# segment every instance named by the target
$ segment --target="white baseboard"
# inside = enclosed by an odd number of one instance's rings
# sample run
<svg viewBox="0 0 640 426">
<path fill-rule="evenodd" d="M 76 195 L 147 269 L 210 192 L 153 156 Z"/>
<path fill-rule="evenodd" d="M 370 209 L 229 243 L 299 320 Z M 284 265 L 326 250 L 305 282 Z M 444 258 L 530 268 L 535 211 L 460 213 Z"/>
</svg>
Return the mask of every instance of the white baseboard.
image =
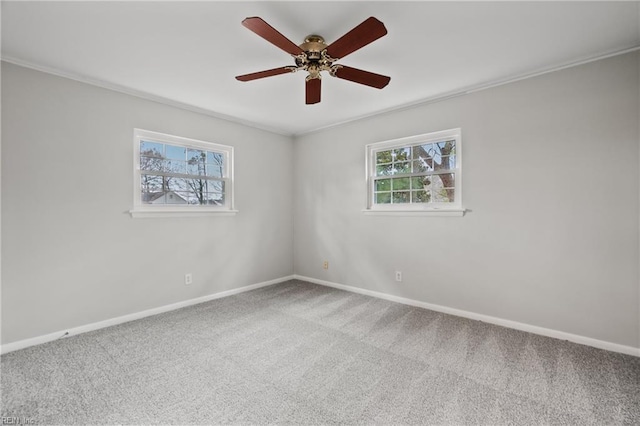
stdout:
<svg viewBox="0 0 640 426">
<path fill-rule="evenodd" d="M 293 279 L 293 275 L 246 286 L 217 293 L 183 301 L 126 315 L 97 322 L 27 339 L 5 344 L 0 347 L 0 353 L 3 354 L 52 341 L 61 338 L 62 336 L 67 337 L 116 325 L 174 310 L 245 292 L 259 288 L 279 283 Z"/>
<path fill-rule="evenodd" d="M 229 296 L 294 279 L 300 280 L 408 305 L 489 323 L 514 329 L 594 347 L 624 354 L 640 357 L 640 348 L 636 348 L 546 328 L 443 306 L 392 295 L 384 293 L 299 275 L 297 274 L 213 294 L 118 317 L 44 335 L 5 344 L 0 347 L 0 353 L 3 354 L 55 340 L 63 336 L 67 337 L 135 320 Z"/>
<path fill-rule="evenodd" d="M 535 334 L 568 341 L 614 352 L 640 357 L 640 348 L 618 344 L 578 335 L 509 320 L 476 313 L 410 299 L 379 292 L 346 285 L 299 275 L 294 275 L 294 279 L 313 283 L 395 302 L 462 317 L 480 321 Z"/>
</svg>

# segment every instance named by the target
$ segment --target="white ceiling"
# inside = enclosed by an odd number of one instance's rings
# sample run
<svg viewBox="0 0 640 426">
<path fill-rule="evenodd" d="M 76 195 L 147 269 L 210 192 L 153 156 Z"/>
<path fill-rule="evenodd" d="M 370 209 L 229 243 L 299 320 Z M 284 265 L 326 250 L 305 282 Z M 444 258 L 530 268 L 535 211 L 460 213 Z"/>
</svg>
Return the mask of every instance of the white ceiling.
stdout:
<svg viewBox="0 0 640 426">
<path fill-rule="evenodd" d="M 14 2 L 2 1 L 2 56 L 5 60 L 179 103 L 217 115 L 286 134 L 297 134 L 431 99 L 640 46 L 639 13 L 638 2 L 464 2 L 268 2 Z M 287 74 L 244 83 L 233 79 L 237 75 L 293 64 L 290 56 L 243 27 L 240 22 L 247 16 L 260 16 L 298 45 L 309 33 L 321 34 L 329 44 L 371 15 L 385 23 L 389 34 L 338 62 L 343 64 L 390 76 L 392 81 L 385 89 L 379 90 L 327 76 L 322 81 L 322 103 L 314 105 L 304 105 L 304 73 Z"/>
</svg>

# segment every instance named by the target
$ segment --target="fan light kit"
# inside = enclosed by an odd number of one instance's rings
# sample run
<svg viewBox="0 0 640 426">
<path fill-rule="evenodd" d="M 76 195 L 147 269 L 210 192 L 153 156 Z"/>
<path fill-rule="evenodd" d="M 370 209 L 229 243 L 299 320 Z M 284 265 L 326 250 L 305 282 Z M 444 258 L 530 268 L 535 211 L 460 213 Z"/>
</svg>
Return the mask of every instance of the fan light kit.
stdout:
<svg viewBox="0 0 640 426">
<path fill-rule="evenodd" d="M 295 66 L 286 66 L 239 76 L 235 78 L 243 82 L 302 70 L 308 72 L 305 82 L 306 104 L 320 103 L 321 87 L 321 71 L 327 71 L 331 76 L 380 89 L 384 88 L 391 81 L 389 77 L 334 63 L 340 59 L 387 34 L 384 24 L 372 16 L 328 46 L 320 35 L 309 35 L 302 44 L 296 45 L 259 17 L 249 17 L 242 21 L 242 25 L 274 45 L 288 53 L 294 58 Z"/>
</svg>

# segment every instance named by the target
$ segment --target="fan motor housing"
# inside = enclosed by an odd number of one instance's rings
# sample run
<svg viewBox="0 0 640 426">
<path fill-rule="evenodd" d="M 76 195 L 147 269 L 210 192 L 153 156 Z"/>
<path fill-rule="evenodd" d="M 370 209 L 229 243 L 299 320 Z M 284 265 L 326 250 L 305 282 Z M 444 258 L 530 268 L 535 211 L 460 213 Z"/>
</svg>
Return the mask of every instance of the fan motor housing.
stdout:
<svg viewBox="0 0 640 426">
<path fill-rule="evenodd" d="M 306 53 L 308 60 L 312 61 L 321 59 L 321 53 L 327 46 L 322 36 L 316 35 L 310 35 L 305 38 L 305 42 L 298 46 Z"/>
</svg>

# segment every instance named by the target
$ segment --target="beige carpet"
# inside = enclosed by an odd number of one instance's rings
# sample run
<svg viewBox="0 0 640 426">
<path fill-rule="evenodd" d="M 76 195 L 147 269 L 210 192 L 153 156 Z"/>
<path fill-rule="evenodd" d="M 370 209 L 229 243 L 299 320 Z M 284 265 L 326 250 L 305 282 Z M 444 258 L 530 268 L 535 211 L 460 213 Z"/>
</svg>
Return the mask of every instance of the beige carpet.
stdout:
<svg viewBox="0 0 640 426">
<path fill-rule="evenodd" d="M 30 420 L 38 424 L 410 424 L 576 424 L 640 424 L 640 359 L 298 281 L 289 282 L 22 350 L 2 356 L 2 415 Z"/>
</svg>

